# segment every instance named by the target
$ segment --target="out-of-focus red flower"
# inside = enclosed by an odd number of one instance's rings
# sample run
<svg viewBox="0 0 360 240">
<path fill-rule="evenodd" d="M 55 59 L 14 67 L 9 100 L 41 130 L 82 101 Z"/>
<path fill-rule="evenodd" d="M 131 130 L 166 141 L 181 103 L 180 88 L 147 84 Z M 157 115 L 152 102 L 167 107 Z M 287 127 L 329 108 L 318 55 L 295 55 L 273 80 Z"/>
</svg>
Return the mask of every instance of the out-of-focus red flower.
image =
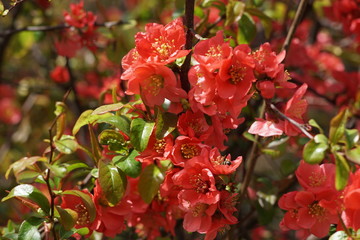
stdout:
<svg viewBox="0 0 360 240">
<path fill-rule="evenodd" d="M 52 79 L 54 81 L 58 83 L 65 83 L 69 82 L 70 78 L 69 72 L 68 71 L 66 67 L 58 66 L 56 66 L 52 71 L 50 74 L 50 76 Z"/>
</svg>

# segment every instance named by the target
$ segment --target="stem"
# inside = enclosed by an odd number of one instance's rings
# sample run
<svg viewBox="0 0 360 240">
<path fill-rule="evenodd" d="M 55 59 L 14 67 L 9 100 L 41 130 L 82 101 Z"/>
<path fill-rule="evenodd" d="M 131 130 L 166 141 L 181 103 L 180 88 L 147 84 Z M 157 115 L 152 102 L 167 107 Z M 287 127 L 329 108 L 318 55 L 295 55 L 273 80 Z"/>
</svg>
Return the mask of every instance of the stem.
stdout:
<svg viewBox="0 0 360 240">
<path fill-rule="evenodd" d="M 256 164 L 257 158 L 256 154 L 255 154 L 257 150 L 259 135 L 255 135 L 255 139 L 251 147 L 250 153 L 247 161 L 249 161 L 249 166 L 245 174 L 244 180 L 241 186 L 241 187 L 239 195 L 239 200 L 237 201 L 241 202 L 243 198 L 250 183 L 251 177 L 252 179 L 254 169 Z M 265 107 L 266 105 L 264 101 L 260 109 L 259 117 L 262 118 L 265 112 Z"/>
<path fill-rule="evenodd" d="M 284 114 L 278 109 L 277 108 L 274 104 L 270 103 L 269 104 L 270 108 L 277 114 L 284 119 L 288 121 L 293 125 L 296 127 L 309 138 L 312 139 L 314 138 L 305 128 L 303 124 L 301 124 L 289 117 Z"/>
<path fill-rule="evenodd" d="M 308 0 L 301 0 L 296 12 L 295 17 L 290 27 L 287 35 L 283 45 L 281 51 L 286 50 L 287 52 L 290 45 L 292 39 L 298 24 L 299 24 L 301 17 L 308 3 Z"/>
<path fill-rule="evenodd" d="M 50 213 L 50 223 L 52 223 L 52 230 L 54 239 L 56 240 L 58 239 L 56 233 L 54 226 L 54 221 L 55 199 L 56 195 L 53 192 L 50 183 L 50 179 L 51 173 L 50 169 L 47 169 L 45 180 L 48 190 L 50 197 L 50 202 L 51 206 Z M 62 114 L 57 115 L 55 119 L 53 121 L 49 129 L 48 129 L 50 141 L 50 154 L 48 163 L 50 164 L 53 162 L 53 158 L 55 147 L 53 143 L 53 136 L 52 132 L 54 127 L 55 127 L 58 120 L 62 115 L 64 113 L 60 113 Z M 70 92 L 71 91 L 68 91 L 63 98 L 63 102 L 65 102 L 65 101 L 68 96 Z"/>
<path fill-rule="evenodd" d="M 192 48 L 193 35 L 192 30 L 194 27 L 194 12 L 195 0 L 186 0 L 185 5 L 185 11 L 184 24 L 187 28 L 186 34 L 186 38 L 185 49 L 187 50 L 191 50 Z M 186 57 L 186 58 L 180 70 L 180 75 L 181 85 L 183 89 L 187 92 L 190 90 L 190 84 L 188 80 L 188 72 L 190 68 L 191 58 L 191 53 L 192 55 L 191 51 Z"/>
<path fill-rule="evenodd" d="M 353 239 L 351 234 L 349 230 L 346 226 L 342 218 L 341 219 L 341 215 L 342 214 L 338 213 L 338 217 L 340 221 L 340 223 L 346 234 L 350 239 Z"/>
<path fill-rule="evenodd" d="M 69 28 L 73 27 L 72 26 L 65 24 L 59 24 L 61 25 L 49 26 L 29 26 L 21 28 L 15 29 L 9 29 L 3 32 L 0 32 L 0 37 L 4 37 L 18 33 L 24 31 L 28 31 L 33 32 L 40 31 L 44 32 L 48 31 L 61 30 Z M 99 27 L 103 27 L 110 28 L 114 26 L 119 25 L 125 24 L 128 23 L 122 20 L 117 20 L 119 21 L 113 21 L 101 23 L 95 23 L 95 26 Z"/>
</svg>

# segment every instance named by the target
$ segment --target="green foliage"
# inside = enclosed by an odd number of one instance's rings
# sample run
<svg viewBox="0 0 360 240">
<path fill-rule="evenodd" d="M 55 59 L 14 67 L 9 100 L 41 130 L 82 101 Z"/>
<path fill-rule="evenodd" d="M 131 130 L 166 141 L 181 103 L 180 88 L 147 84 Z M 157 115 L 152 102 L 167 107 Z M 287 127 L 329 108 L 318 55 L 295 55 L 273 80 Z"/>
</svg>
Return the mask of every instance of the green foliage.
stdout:
<svg viewBox="0 0 360 240">
<path fill-rule="evenodd" d="M 159 168 L 155 164 L 151 164 L 144 168 L 140 176 L 138 187 L 140 195 L 142 198 L 146 203 L 150 203 L 153 199 L 158 193 L 159 188 L 164 179 L 164 175 Z"/>
<path fill-rule="evenodd" d="M 329 147 L 328 142 L 328 140 L 325 135 L 321 134 L 318 134 L 311 140 L 305 145 L 303 152 L 303 157 L 306 162 L 313 164 L 317 164 L 321 162 L 325 157 L 326 155 L 326 151 Z"/>
<path fill-rule="evenodd" d="M 112 160 L 113 163 L 127 175 L 133 178 L 134 178 L 138 177 L 141 171 L 141 163 L 134 158 L 140 154 L 135 150 L 133 150 L 129 155 L 125 157 L 121 156 L 115 156 Z"/>
<path fill-rule="evenodd" d="M 124 194 L 126 189 L 127 183 L 126 178 L 124 175 L 124 173 L 111 163 L 106 163 L 103 161 L 99 161 L 99 176 L 98 180 L 104 194 L 104 199 L 108 205 L 109 206 L 115 206 L 120 201 Z"/>
<path fill-rule="evenodd" d="M 42 238 L 40 233 L 38 229 L 40 225 L 44 222 L 44 219 L 33 217 L 32 217 L 28 219 L 22 222 L 22 223 L 19 230 L 18 240 L 41 240 Z"/>
<path fill-rule="evenodd" d="M 19 198 L 24 198 L 29 200 L 37 204 L 44 212 L 48 214 L 50 210 L 50 205 L 48 200 L 46 197 L 40 190 L 33 186 L 28 184 L 20 184 L 22 185 L 18 185 L 11 190 L 7 196 L 2 199 L 2 202 L 14 197 Z"/>
<path fill-rule="evenodd" d="M 135 118 L 137 119 L 132 120 L 130 128 L 130 140 L 132 144 L 137 151 L 141 152 L 145 150 L 148 144 L 151 135 L 154 128 L 155 124 L 154 122 L 147 122 L 144 120 L 140 118 Z"/>
</svg>

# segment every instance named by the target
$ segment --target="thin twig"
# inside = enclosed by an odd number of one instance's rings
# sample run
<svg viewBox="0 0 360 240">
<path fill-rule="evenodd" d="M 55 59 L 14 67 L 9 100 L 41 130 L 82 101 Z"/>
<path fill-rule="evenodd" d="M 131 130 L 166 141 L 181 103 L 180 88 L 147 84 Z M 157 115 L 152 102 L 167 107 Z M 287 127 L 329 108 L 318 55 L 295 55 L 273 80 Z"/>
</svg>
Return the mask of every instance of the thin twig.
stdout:
<svg viewBox="0 0 360 240">
<path fill-rule="evenodd" d="M 269 102 L 269 107 L 277 114 L 285 120 L 286 120 L 291 123 L 291 124 L 297 128 L 309 138 L 312 139 L 315 137 L 313 136 L 305 129 L 304 125 L 299 123 L 291 118 L 282 113 L 274 104 L 270 103 Z"/>
<path fill-rule="evenodd" d="M 15 34 L 21 32 L 25 31 L 36 32 L 40 31 L 41 32 L 52 31 L 57 30 L 61 30 L 69 28 L 73 27 L 72 26 L 67 24 L 58 24 L 60 25 L 50 26 L 29 26 L 21 28 L 15 29 L 10 29 L 3 31 L 5 32 L 0 32 L 0 37 L 6 37 L 6 36 Z M 95 23 L 95 26 L 98 27 L 103 27 L 110 28 L 117 25 L 119 25 L 125 24 L 129 23 L 122 20 L 117 20 L 119 21 L 113 21 L 101 23 Z"/>
<path fill-rule="evenodd" d="M 195 0 L 186 0 L 185 5 L 185 11 L 184 24 L 187 28 L 186 37 L 185 49 L 187 50 L 191 50 L 192 48 L 193 40 L 194 34 L 193 36 L 192 30 L 194 27 L 194 14 Z M 183 89 L 187 92 L 190 90 L 190 84 L 188 80 L 188 72 L 190 68 L 191 58 L 191 51 L 186 57 L 185 61 L 181 67 L 180 75 L 181 85 Z"/>
<path fill-rule="evenodd" d="M 281 51 L 286 50 L 287 52 L 290 45 L 292 39 L 296 29 L 300 21 L 302 15 L 308 3 L 308 0 L 301 0 L 301 1 L 298 7 L 293 21 L 290 27 L 287 35 L 283 45 Z"/>
<path fill-rule="evenodd" d="M 250 153 L 248 157 L 246 162 L 249 162 L 248 168 L 245 174 L 245 176 L 242 184 L 241 187 L 239 195 L 239 202 L 241 202 L 243 198 L 250 183 L 251 177 L 252 179 L 254 169 L 256 164 L 257 159 L 256 155 L 259 137 L 259 135 L 255 135 L 255 138 L 251 147 Z M 262 118 L 263 118 L 265 111 L 265 109 L 266 105 L 264 101 L 260 109 L 259 117 Z"/>
<path fill-rule="evenodd" d="M 58 239 L 56 233 L 54 225 L 54 218 L 55 204 L 55 200 L 56 194 L 55 196 L 53 192 L 50 183 L 51 170 L 48 168 L 46 174 L 45 180 L 48 190 L 50 197 L 51 204 L 50 207 L 51 207 L 50 214 L 50 221 L 52 224 L 52 230 L 54 239 L 56 240 Z M 62 115 L 64 113 L 59 113 L 53 121 L 49 129 L 48 129 L 50 141 L 50 152 L 49 159 L 48 163 L 51 164 L 53 160 L 53 158 L 55 147 L 53 141 L 53 136 L 52 132 L 58 120 Z M 65 102 L 70 92 L 70 91 L 71 90 L 67 91 L 63 98 L 63 102 Z"/>
</svg>

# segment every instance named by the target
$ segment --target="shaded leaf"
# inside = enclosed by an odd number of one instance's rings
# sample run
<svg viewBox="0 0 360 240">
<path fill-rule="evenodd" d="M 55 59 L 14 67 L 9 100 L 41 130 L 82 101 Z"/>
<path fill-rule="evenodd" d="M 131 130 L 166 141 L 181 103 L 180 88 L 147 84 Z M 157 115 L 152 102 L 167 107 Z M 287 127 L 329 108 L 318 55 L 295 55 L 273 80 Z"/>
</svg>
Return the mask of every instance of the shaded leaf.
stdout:
<svg viewBox="0 0 360 240">
<path fill-rule="evenodd" d="M 77 212 L 71 209 L 65 208 L 67 209 L 62 209 L 61 207 L 57 206 L 56 207 L 56 208 L 60 216 L 60 223 L 63 225 L 64 229 L 68 231 L 72 229 L 75 225 L 78 218 L 78 216 Z"/>
<path fill-rule="evenodd" d="M 237 42 L 240 44 L 250 44 L 255 37 L 256 33 L 256 26 L 254 21 L 251 16 L 247 13 L 243 13 L 238 23 L 239 29 L 237 36 Z"/>
<path fill-rule="evenodd" d="M 145 150 L 148 144 L 151 135 L 155 125 L 155 123 L 151 122 L 147 122 L 140 118 L 136 118 L 131 122 L 130 133 L 130 140 L 134 147 L 137 151 L 141 152 Z"/>
<path fill-rule="evenodd" d="M 239 21 L 243 13 L 245 8 L 245 4 L 242 2 L 241 2 L 234 0 L 230 0 L 226 6 L 226 15 L 225 26 L 229 26 L 235 22 Z"/>
<path fill-rule="evenodd" d="M 344 131 L 345 137 L 345 141 L 348 149 L 350 149 L 354 147 L 359 140 L 359 131 L 356 129 L 345 129 L 345 133 Z"/>
<path fill-rule="evenodd" d="M 97 163 L 101 157 L 102 155 L 102 151 L 98 142 L 97 137 L 96 137 L 92 127 L 89 124 L 88 127 L 90 135 L 90 139 L 92 155 L 94 156 L 94 161 Z"/>
<path fill-rule="evenodd" d="M 121 176 L 119 171 L 116 166 L 115 166 L 110 163 L 105 163 L 101 160 L 99 163 L 99 176 L 98 180 L 99 182 L 105 198 L 109 206 L 114 206 L 118 203 L 119 203 L 125 192 L 126 186 L 127 184 L 125 180 L 124 182 L 124 177 Z"/>
<path fill-rule="evenodd" d="M 360 146 L 356 146 L 355 148 L 348 150 L 346 150 L 345 154 L 347 158 L 351 161 L 355 163 L 360 164 Z"/>
<path fill-rule="evenodd" d="M 157 166 L 153 164 L 151 164 L 144 168 L 143 172 L 141 173 L 138 185 L 138 188 L 140 195 L 145 202 L 149 204 L 158 192 L 160 185 L 163 181 L 164 180 L 164 176 L 163 174 Z"/>
<path fill-rule="evenodd" d="M 127 175 L 133 178 L 134 178 L 138 177 L 141 171 L 141 163 L 134 158 L 140 154 L 135 150 L 133 150 L 127 157 L 115 156 L 112 161 L 113 161 L 115 165 L 119 168 Z"/>
<path fill-rule="evenodd" d="M 7 179 L 10 173 L 12 169 L 13 171 L 15 176 L 16 176 L 22 171 L 29 167 L 33 166 L 35 163 L 39 161 L 46 162 L 47 160 L 46 158 L 38 156 L 35 156 L 31 157 L 24 157 L 10 165 L 8 169 L 5 174 L 5 176 Z"/>
<path fill-rule="evenodd" d="M 50 209 L 49 201 L 48 200 L 46 196 L 39 190 L 35 187 L 31 185 L 27 184 L 22 184 L 13 188 L 7 196 L 2 199 L 2 201 L 5 201 L 11 198 L 15 197 L 19 197 L 28 199 L 32 201 L 38 205 L 44 212 L 49 213 Z"/>
<path fill-rule="evenodd" d="M 155 135 L 157 139 L 161 139 L 165 137 L 169 134 L 176 128 L 178 119 L 177 115 L 172 113 L 167 112 L 163 113 L 160 111 L 159 110 L 156 120 L 156 126 Z"/>
</svg>

